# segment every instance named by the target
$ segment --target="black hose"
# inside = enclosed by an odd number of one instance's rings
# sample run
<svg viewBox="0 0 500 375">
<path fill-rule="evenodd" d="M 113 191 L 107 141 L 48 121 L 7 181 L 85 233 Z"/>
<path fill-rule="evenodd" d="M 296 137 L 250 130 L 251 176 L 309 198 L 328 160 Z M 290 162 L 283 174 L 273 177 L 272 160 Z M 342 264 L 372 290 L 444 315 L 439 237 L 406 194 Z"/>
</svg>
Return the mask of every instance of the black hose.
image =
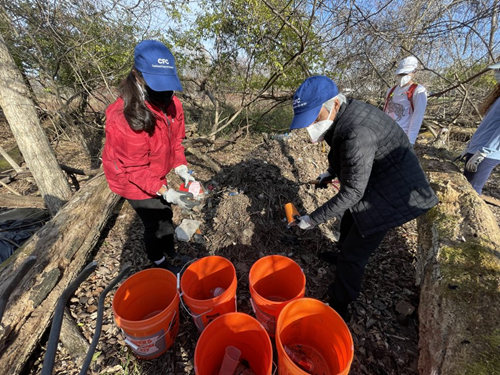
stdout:
<svg viewBox="0 0 500 375">
<path fill-rule="evenodd" d="M 131 265 L 126 263 L 118 275 L 104 290 L 99 297 L 97 318 L 95 332 L 90 347 L 88 351 L 80 372 L 80 375 L 85 375 L 87 372 L 93 357 L 94 352 L 97 346 L 101 332 L 104 306 L 104 302 L 105 298 L 108 293 L 118 282 L 122 280 L 125 275 L 130 271 Z"/>
<path fill-rule="evenodd" d="M 94 261 L 89 263 L 77 277 L 63 292 L 59 298 L 55 311 L 51 327 L 49 338 L 42 368 L 41 375 L 51 375 L 53 370 L 55 357 L 60 334 L 61 328 L 65 307 L 71 295 L 73 295 L 78 287 L 97 267 L 97 262 Z"/>
<path fill-rule="evenodd" d="M 21 266 L 16 274 L 6 288 L 4 292 L 0 298 L 0 323 L 1 323 L 6 306 L 9 298 L 11 294 L 15 288 L 21 281 L 27 273 L 34 265 L 36 262 L 37 256 L 29 256 L 24 262 Z"/>
</svg>

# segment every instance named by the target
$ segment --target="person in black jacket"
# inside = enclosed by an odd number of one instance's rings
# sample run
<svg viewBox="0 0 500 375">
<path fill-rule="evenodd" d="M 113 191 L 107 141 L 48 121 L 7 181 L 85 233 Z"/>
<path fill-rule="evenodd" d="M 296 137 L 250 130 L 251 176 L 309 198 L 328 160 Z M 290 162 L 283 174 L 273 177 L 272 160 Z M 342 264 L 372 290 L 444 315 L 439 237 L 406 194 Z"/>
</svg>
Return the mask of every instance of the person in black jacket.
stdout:
<svg viewBox="0 0 500 375">
<path fill-rule="evenodd" d="M 438 203 L 438 199 L 428 182 L 423 170 L 405 133 L 393 119 L 372 105 L 356 100 L 346 100 L 332 80 L 325 76 L 314 76 L 305 80 L 295 93 L 293 104 L 294 116 L 290 129 L 306 128 L 313 142 L 325 141 L 330 147 L 328 156 L 329 166 L 328 171 L 320 175 L 319 187 L 326 187 L 326 182 L 337 176 L 341 185 L 339 192 L 309 215 L 301 216 L 298 225 L 301 229 L 308 230 L 331 219 L 342 216 L 340 227 L 340 236 L 336 247 L 340 250 L 336 259 L 337 266 L 335 280 L 328 288 L 329 303 L 346 321 L 348 316 L 348 304 L 358 298 L 364 269 L 370 256 L 378 247 L 388 230 L 418 217 Z"/>
</svg>

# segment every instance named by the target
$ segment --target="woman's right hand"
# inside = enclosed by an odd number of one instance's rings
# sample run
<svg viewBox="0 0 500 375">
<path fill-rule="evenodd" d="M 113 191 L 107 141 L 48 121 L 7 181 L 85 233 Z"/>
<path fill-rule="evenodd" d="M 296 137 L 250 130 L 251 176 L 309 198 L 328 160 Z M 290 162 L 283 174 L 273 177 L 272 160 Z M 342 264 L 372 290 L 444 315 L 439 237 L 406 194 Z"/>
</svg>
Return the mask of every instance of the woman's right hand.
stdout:
<svg viewBox="0 0 500 375">
<path fill-rule="evenodd" d="M 191 210 L 196 206 L 200 204 L 199 202 L 195 200 L 193 194 L 188 192 L 183 192 L 177 191 L 173 189 L 169 189 L 163 194 L 163 198 L 168 202 L 180 206 L 182 209 Z"/>
</svg>

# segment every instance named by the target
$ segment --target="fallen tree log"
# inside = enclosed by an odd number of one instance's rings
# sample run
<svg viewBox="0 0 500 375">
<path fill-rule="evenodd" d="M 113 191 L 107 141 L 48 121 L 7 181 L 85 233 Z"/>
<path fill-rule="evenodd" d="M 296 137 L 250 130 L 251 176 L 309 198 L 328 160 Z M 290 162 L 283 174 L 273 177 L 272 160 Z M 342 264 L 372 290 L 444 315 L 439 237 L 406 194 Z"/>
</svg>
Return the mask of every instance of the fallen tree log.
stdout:
<svg viewBox="0 0 500 375">
<path fill-rule="evenodd" d="M 27 196 L 20 196 L 8 194 L 0 194 L 0 207 L 11 208 L 40 208 L 45 209 L 46 207 L 43 197 Z"/>
<path fill-rule="evenodd" d="M 97 241 L 105 224 L 119 197 L 110 191 L 102 173 L 89 181 L 56 215 L 10 258 L 0 265 L 0 295 L 23 261 L 34 254 L 37 258 L 36 265 L 29 271 L 11 295 L 0 328 L 0 374 L 17 374 L 21 373 L 28 358 L 39 342 L 41 337 L 50 324 L 57 301 L 62 292 L 75 278 L 88 262 L 88 257 Z"/>
<path fill-rule="evenodd" d="M 471 187 L 465 178 L 452 163 L 438 158 L 424 157 L 422 163 L 433 188 L 439 197 L 440 203 L 425 215 L 418 219 L 419 244 L 417 258 L 417 282 L 421 288 L 419 311 L 419 372 L 423 375 L 494 374 L 500 370 L 500 230 L 494 216 L 486 204 Z"/>
</svg>

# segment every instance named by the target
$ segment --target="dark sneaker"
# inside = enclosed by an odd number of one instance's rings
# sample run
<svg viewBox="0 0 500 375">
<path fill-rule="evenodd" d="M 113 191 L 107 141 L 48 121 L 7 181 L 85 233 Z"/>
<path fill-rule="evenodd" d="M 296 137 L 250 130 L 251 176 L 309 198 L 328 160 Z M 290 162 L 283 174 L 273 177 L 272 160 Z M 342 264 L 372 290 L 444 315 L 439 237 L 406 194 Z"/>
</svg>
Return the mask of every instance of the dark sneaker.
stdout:
<svg viewBox="0 0 500 375">
<path fill-rule="evenodd" d="M 333 284 L 330 284 L 328 288 L 327 294 L 328 300 L 327 302 L 329 306 L 333 308 L 342 318 L 346 323 L 349 322 L 350 318 L 351 317 L 349 313 L 348 306 L 350 304 L 346 303 L 338 302 L 335 298 L 333 292 Z"/>
<path fill-rule="evenodd" d="M 188 255 L 184 255 L 176 254 L 172 259 L 174 263 L 180 263 L 182 266 L 192 261 L 194 258 Z"/>
<path fill-rule="evenodd" d="M 176 275 L 181 272 L 182 266 L 176 266 L 172 264 L 171 263 L 169 259 L 165 259 L 162 263 L 153 265 L 154 268 L 160 268 L 165 269 L 175 274 Z"/>
<path fill-rule="evenodd" d="M 177 270 L 176 274 L 181 273 L 182 273 L 186 270 L 188 266 L 194 259 L 194 258 L 188 255 L 184 255 L 176 254 L 176 256 L 172 258 L 171 262 L 173 267 L 175 267 Z"/>
<path fill-rule="evenodd" d="M 337 265 L 338 254 L 337 252 L 327 251 L 328 252 L 323 252 L 319 253 L 318 258 L 330 264 Z"/>
</svg>

